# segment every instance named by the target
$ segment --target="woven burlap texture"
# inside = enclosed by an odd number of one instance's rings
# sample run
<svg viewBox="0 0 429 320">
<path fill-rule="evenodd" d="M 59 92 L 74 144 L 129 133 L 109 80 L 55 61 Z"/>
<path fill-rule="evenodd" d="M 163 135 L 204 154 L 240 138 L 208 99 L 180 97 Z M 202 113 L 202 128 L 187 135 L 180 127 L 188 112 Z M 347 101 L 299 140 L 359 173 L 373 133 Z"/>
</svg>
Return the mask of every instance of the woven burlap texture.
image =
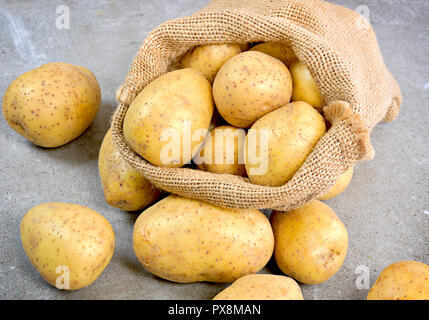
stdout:
<svg viewBox="0 0 429 320">
<path fill-rule="evenodd" d="M 373 29 L 365 19 L 354 11 L 341 6 L 318 0 L 246 0 L 227 1 L 217 0 L 211 2 L 207 7 L 190 16 L 169 21 L 155 28 L 145 39 L 124 82 L 117 92 L 118 106 L 112 118 L 112 133 L 117 147 L 121 155 L 157 187 L 166 191 L 186 197 L 198 199 L 224 207 L 261 209 L 265 208 L 286 211 L 299 207 L 308 201 L 327 191 L 337 180 L 342 173 L 360 161 L 372 158 L 374 153 L 369 138 L 372 128 L 381 121 L 392 121 L 397 117 L 402 98 L 399 87 L 385 66 Z M 222 43 L 262 42 L 281 42 L 291 47 L 299 59 L 309 67 L 324 97 L 324 115 L 333 125 L 317 144 L 302 166 L 285 185 L 278 187 L 263 186 L 252 184 L 247 179 L 231 175 L 217 174 L 186 168 L 162 168 L 151 165 L 130 149 L 123 136 L 123 121 L 129 105 L 140 91 L 154 79 L 174 68 L 179 58 L 190 49 L 199 45 Z"/>
</svg>

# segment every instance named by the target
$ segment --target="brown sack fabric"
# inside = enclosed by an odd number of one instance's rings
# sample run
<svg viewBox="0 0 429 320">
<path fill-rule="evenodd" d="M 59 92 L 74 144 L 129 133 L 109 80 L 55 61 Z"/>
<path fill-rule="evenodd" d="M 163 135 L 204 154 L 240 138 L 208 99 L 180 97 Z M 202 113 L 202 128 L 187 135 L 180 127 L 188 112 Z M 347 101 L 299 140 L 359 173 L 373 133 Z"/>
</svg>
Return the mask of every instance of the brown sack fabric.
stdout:
<svg viewBox="0 0 429 320">
<path fill-rule="evenodd" d="M 202 10 L 190 16 L 169 21 L 157 27 L 145 39 L 124 82 L 116 93 L 119 105 L 112 119 L 112 133 L 118 149 L 124 158 L 160 189 L 186 197 L 198 199 L 224 207 L 261 209 L 266 208 L 286 211 L 299 207 L 330 188 L 343 172 L 359 161 L 373 158 L 373 151 L 369 137 L 372 128 L 381 121 L 393 121 L 398 113 L 402 98 L 399 88 L 384 64 L 375 35 L 371 27 L 362 16 L 347 8 L 318 0 L 215 0 Z M 161 168 L 152 165 L 131 150 L 123 138 L 123 121 L 129 104 L 144 87 L 156 78 L 174 68 L 175 62 L 187 51 L 195 46 L 218 43 L 283 42 L 295 51 L 297 58 L 309 67 L 319 87 L 324 99 L 324 115 L 333 125 L 321 139 L 293 178 L 280 188 L 251 184 L 248 179 L 230 175 L 210 173 L 187 168 Z"/>
</svg>

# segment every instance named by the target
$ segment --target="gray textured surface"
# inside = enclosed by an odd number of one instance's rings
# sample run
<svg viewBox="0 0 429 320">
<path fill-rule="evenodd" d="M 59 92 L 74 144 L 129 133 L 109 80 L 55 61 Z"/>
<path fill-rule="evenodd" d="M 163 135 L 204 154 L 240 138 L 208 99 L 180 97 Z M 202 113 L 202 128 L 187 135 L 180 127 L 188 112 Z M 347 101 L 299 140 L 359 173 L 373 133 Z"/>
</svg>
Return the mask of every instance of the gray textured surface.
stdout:
<svg viewBox="0 0 429 320">
<path fill-rule="evenodd" d="M 115 105 L 114 92 L 123 79 L 140 43 L 151 29 L 165 20 L 189 14 L 204 6 L 206 1 L 191 0 L 171 1 L 68 1 L 71 17 L 69 30 L 57 30 L 55 26 L 55 9 L 62 1 L 10 1 L 0 0 L 0 68 L 2 75 L 0 82 L 0 94 L 4 93 L 9 83 L 20 74 L 46 62 L 62 61 L 85 66 L 94 72 L 102 88 L 103 102 L 95 122 L 81 137 L 63 147 L 51 150 L 36 147 L 9 128 L 4 119 L 0 120 L 0 299 L 104 299 L 210 299 L 226 285 L 220 284 L 199 283 L 182 285 L 168 282 L 151 275 L 137 261 L 131 247 L 132 229 L 136 216 L 110 207 L 105 203 L 98 175 L 97 164 L 98 151 Z M 371 136 L 376 152 L 375 160 L 357 165 L 353 182 L 341 196 L 328 202 L 345 223 L 350 236 L 349 252 L 344 265 L 337 275 L 321 285 L 302 287 L 305 299 L 363 299 L 368 291 L 356 289 L 356 268 L 361 265 L 368 266 L 372 285 L 381 270 L 392 262 L 408 259 L 429 263 L 429 142 L 429 58 L 429 1 L 384 0 L 380 1 L 334 1 L 354 9 L 361 5 L 367 5 L 387 65 L 400 84 L 404 97 L 404 103 L 399 117 L 394 123 L 377 125 Z M 45 201 L 59 201 L 83 204 L 101 213 L 112 223 L 117 239 L 115 253 L 111 262 L 95 283 L 76 292 L 62 292 L 48 285 L 31 266 L 22 249 L 19 234 L 19 222 L 28 209 Z M 271 264 L 263 272 L 279 272 Z"/>
</svg>

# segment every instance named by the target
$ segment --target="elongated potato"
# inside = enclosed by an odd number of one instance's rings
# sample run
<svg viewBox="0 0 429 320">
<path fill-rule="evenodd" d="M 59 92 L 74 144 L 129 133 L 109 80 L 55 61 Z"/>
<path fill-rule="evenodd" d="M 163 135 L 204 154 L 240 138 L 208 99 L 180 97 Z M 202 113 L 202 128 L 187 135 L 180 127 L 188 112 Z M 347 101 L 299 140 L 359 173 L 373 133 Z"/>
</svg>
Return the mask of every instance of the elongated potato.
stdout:
<svg viewBox="0 0 429 320">
<path fill-rule="evenodd" d="M 237 280 L 230 286 L 215 296 L 213 300 L 302 300 L 304 299 L 299 285 L 291 278 L 285 276 L 265 274 L 251 274 L 243 277 Z"/>
<path fill-rule="evenodd" d="M 247 135 L 246 140 L 247 151 L 245 168 L 252 183 L 263 185 L 276 186 L 280 186 L 286 183 L 295 173 L 299 169 L 318 141 L 324 134 L 326 129 L 323 117 L 311 106 L 304 102 L 293 102 L 283 107 L 271 112 L 260 119 L 252 126 Z"/>
<path fill-rule="evenodd" d="M 96 280 L 108 264 L 113 254 L 115 246 L 115 235 L 109 222 L 100 214 L 93 210 L 76 204 L 50 202 L 38 205 L 29 210 L 22 220 L 20 227 L 22 244 L 25 252 L 32 265 L 48 283 L 60 289 L 71 290 L 79 289 L 87 286 Z"/>
<path fill-rule="evenodd" d="M 199 201 L 171 195 L 145 210 L 138 218 L 134 226 L 133 241 L 134 252 L 143 266 L 152 273 L 162 278 L 176 282 L 185 283 L 202 281 L 217 282 L 231 282 L 245 275 L 258 272 L 269 260 L 272 255 L 274 243 L 273 234 L 268 220 L 263 213 L 257 210 L 244 210 L 222 208 Z"/>
<path fill-rule="evenodd" d="M 308 103 L 320 111 L 323 105 L 323 98 L 319 89 L 310 71 L 305 64 L 298 61 L 294 61 L 290 66 L 290 70 L 293 82 L 292 101 L 304 101 Z"/>
<path fill-rule="evenodd" d="M 124 210 L 131 211 L 139 210 L 149 205 L 159 198 L 161 192 L 157 189 L 140 173 L 124 160 L 115 147 L 110 128 L 102 143 L 100 150 L 98 164 L 100 177 L 102 184 L 105 198 L 107 203 L 114 207 Z"/>
<path fill-rule="evenodd" d="M 148 161 L 155 165 L 165 167 L 180 167 L 188 163 L 199 150 L 209 129 L 214 107 L 210 84 L 199 71 L 187 68 L 174 71 L 164 74 L 146 86 L 132 102 L 126 114 L 124 121 L 124 137 L 134 151 Z"/>
</svg>

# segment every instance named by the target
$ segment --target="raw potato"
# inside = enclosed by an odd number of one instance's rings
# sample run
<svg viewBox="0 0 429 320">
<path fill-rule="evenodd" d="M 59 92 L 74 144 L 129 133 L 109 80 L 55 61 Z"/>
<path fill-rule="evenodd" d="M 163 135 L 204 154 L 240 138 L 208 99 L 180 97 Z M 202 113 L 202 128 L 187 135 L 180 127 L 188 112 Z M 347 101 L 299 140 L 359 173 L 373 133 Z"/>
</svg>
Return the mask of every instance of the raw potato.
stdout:
<svg viewBox="0 0 429 320">
<path fill-rule="evenodd" d="M 281 186 L 291 179 L 294 174 L 301 166 L 316 144 L 326 131 L 325 123 L 323 117 L 311 106 L 304 102 L 293 102 L 266 115 L 254 123 L 246 138 L 247 151 L 246 162 L 246 171 L 252 183 L 271 186 Z M 264 143 L 263 132 L 267 132 L 268 148 L 261 147 L 261 143 Z M 256 135 L 256 142 L 252 141 L 250 136 L 252 130 Z M 255 156 L 261 156 L 260 161 Z M 256 147 L 256 154 L 252 152 Z"/>
<path fill-rule="evenodd" d="M 308 103 L 320 111 L 323 105 L 323 98 L 319 89 L 314 79 L 306 65 L 300 62 L 296 61 L 291 64 L 290 68 L 290 72 L 292 76 L 293 86 L 292 101 L 304 101 Z"/>
<path fill-rule="evenodd" d="M 100 150 L 98 162 L 99 172 L 103 188 L 105 198 L 108 204 L 112 206 L 123 210 L 132 211 L 139 210 L 149 205 L 158 199 L 161 193 L 153 185 L 128 163 L 123 158 L 115 147 L 110 128 L 103 140 Z"/>
<path fill-rule="evenodd" d="M 348 234 L 346 229 L 342 222 L 331 208 L 325 204 L 317 200 L 313 200 L 298 209 L 285 213 L 275 211 L 270 218 L 275 237 L 275 249 L 274 254 L 276 262 L 280 269 L 287 275 L 304 284 L 316 284 L 324 282 L 333 276 L 341 267 L 347 254 L 348 244 Z"/>
<path fill-rule="evenodd" d="M 229 59 L 238 54 L 242 52 L 239 44 L 215 44 L 213 45 L 205 45 L 196 47 L 190 51 L 182 58 L 181 63 L 181 68 L 191 68 L 196 70 L 202 73 L 210 83 L 213 83 L 216 75 L 219 70 Z"/>
<path fill-rule="evenodd" d="M 220 126 L 212 130 L 204 145 L 203 149 L 200 151 L 202 163 L 197 165 L 198 168 L 205 171 L 222 174 L 231 174 L 235 175 L 246 176 L 246 171 L 243 158 L 244 152 L 243 150 L 246 134 L 244 130 L 230 126 Z M 217 156 L 220 159 L 216 159 Z"/>
<path fill-rule="evenodd" d="M 213 300 L 304 300 L 300 287 L 294 280 L 288 277 L 284 276 L 265 274 L 251 274 L 243 277 L 237 280 L 230 286 L 215 296 Z"/>
<path fill-rule="evenodd" d="M 241 52 L 248 51 L 250 48 L 250 43 L 248 42 L 244 42 L 246 43 L 241 43 L 239 44 L 241 51 Z"/>
<path fill-rule="evenodd" d="M 52 148 L 63 145 L 80 136 L 89 126 L 93 121 L 98 111 L 101 99 L 100 87 L 94 75 L 86 68 L 65 63 L 58 62 L 46 64 L 21 75 L 11 83 L 5 93 L 3 100 L 3 113 L 8 123 L 13 129 L 38 146 Z"/>
<path fill-rule="evenodd" d="M 250 51 L 258 51 L 264 53 L 273 57 L 281 61 L 288 67 L 292 64 L 291 63 L 297 60 L 297 58 L 292 50 L 287 46 L 283 44 L 277 43 L 262 43 L 257 45 L 250 49 Z"/>
<path fill-rule="evenodd" d="M 331 187 L 326 193 L 321 196 L 320 196 L 316 199 L 323 200 L 327 200 L 335 197 L 344 191 L 348 186 L 352 179 L 353 173 L 353 168 L 350 168 L 350 169 L 344 172 L 340 177 L 336 183 L 336 184 Z"/>
<path fill-rule="evenodd" d="M 217 108 L 222 117 L 230 124 L 239 128 L 248 128 L 258 119 L 269 112 L 285 105 L 290 102 L 292 91 L 292 80 L 289 71 L 285 65 L 278 60 L 263 53 L 255 51 L 248 51 L 237 55 L 230 59 L 219 71 L 215 79 L 213 86 L 213 94 Z"/>
<path fill-rule="evenodd" d="M 200 72 L 188 68 L 174 71 L 164 74 L 145 87 L 130 105 L 124 120 L 124 137 L 132 149 L 152 164 L 163 167 L 180 167 L 189 162 L 199 150 L 210 125 L 214 107 L 210 84 Z M 198 135 L 198 131 L 206 131 L 202 136 Z M 199 138 L 193 138 L 194 133 Z"/>
<path fill-rule="evenodd" d="M 133 248 L 138 259 L 146 269 L 157 276 L 175 282 L 186 283 L 202 281 L 217 282 L 231 282 L 245 275 L 257 272 L 264 267 L 272 255 L 274 244 L 273 234 L 269 221 L 263 213 L 257 210 L 233 209 L 222 208 L 199 201 L 171 195 L 145 210 L 138 218 L 134 226 L 133 241 Z"/>
<path fill-rule="evenodd" d="M 382 271 L 371 289 L 367 297 L 368 300 L 429 300 L 429 266 L 423 263 L 415 261 L 402 261 L 391 264 Z"/>
<path fill-rule="evenodd" d="M 115 246 L 115 234 L 110 224 L 103 216 L 91 209 L 75 204 L 51 202 L 38 205 L 29 210 L 23 218 L 20 227 L 22 244 L 27 256 L 34 267 L 48 283 L 60 289 L 75 290 L 88 286 L 97 279 L 108 264 L 113 254 Z M 69 274 L 69 286 L 67 289 L 67 274 Z"/>
</svg>

